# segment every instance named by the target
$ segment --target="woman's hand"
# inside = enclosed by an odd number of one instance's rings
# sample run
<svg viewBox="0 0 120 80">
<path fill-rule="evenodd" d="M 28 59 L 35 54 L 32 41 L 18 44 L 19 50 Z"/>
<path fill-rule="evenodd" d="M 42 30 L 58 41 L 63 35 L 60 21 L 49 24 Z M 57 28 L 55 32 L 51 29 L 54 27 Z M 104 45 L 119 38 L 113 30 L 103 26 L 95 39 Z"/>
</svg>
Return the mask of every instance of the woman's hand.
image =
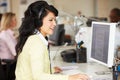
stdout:
<svg viewBox="0 0 120 80">
<path fill-rule="evenodd" d="M 74 75 L 70 75 L 68 80 L 90 80 L 90 79 L 87 75 L 83 74 L 76 74 Z"/>
<path fill-rule="evenodd" d="M 55 73 L 59 73 L 63 71 L 58 67 L 54 67 L 55 71 Z"/>
</svg>

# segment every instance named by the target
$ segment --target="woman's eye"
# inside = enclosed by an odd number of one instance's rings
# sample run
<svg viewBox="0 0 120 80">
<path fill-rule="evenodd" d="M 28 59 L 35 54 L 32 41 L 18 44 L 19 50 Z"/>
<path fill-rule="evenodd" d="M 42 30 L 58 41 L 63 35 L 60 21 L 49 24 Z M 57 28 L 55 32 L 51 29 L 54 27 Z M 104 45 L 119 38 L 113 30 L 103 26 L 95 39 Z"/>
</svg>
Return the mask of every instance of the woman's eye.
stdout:
<svg viewBox="0 0 120 80">
<path fill-rule="evenodd" d="M 49 21 L 53 21 L 51 18 Z"/>
<path fill-rule="evenodd" d="M 51 19 L 48 21 L 55 21 L 56 23 L 56 19 Z"/>
</svg>

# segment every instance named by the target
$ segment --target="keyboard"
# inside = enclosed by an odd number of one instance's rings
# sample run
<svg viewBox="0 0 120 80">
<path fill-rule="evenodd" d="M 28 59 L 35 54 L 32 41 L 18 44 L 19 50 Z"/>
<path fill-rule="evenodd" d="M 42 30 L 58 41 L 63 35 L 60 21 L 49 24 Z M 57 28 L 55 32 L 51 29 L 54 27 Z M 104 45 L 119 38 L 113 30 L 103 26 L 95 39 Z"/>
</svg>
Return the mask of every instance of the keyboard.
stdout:
<svg viewBox="0 0 120 80">
<path fill-rule="evenodd" d="M 93 77 L 89 80 L 112 80 L 112 78 L 107 77 L 103 76 L 105 77 L 100 77 L 96 76 L 98 77 Z"/>
<path fill-rule="evenodd" d="M 108 74 L 108 76 L 104 75 L 98 75 L 95 73 L 97 75 L 92 76 L 94 75 L 87 74 L 88 75 L 90 78 L 90 80 L 112 80 L 112 76 Z M 81 74 L 86 74 L 86 73 L 80 71 L 76 69 L 73 69 L 69 70 L 65 70 L 61 72 L 61 74 L 68 75 L 72 75 L 80 73 Z"/>
</svg>

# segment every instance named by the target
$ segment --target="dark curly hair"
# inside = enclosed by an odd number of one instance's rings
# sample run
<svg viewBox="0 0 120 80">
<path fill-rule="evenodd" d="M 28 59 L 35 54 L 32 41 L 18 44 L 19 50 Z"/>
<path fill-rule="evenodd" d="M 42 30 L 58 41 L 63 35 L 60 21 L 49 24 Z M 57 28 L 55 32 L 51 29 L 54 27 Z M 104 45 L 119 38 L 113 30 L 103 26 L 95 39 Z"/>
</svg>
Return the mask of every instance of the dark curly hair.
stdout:
<svg viewBox="0 0 120 80">
<path fill-rule="evenodd" d="M 24 45 L 26 41 L 29 36 L 34 34 L 35 30 L 40 28 L 41 27 L 43 22 L 42 21 L 45 16 L 48 16 L 46 15 L 50 12 L 54 13 L 55 16 L 58 16 L 58 12 L 56 8 L 54 6 L 50 5 L 45 1 L 37 1 L 33 3 L 29 5 L 29 6 L 25 12 L 24 15 L 24 19 L 23 17 L 22 23 L 19 29 L 18 44 L 17 42 L 16 48 L 16 52 L 19 53 L 21 52 Z"/>
<path fill-rule="evenodd" d="M 116 15 L 120 17 L 120 9 L 118 8 L 113 8 L 111 11 L 115 12 Z"/>
</svg>

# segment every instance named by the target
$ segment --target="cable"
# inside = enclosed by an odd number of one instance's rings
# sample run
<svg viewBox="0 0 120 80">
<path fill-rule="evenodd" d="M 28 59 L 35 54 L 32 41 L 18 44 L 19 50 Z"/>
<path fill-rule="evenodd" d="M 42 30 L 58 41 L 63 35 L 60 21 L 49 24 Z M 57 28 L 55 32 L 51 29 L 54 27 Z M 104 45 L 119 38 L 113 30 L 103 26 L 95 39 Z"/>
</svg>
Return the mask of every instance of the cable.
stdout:
<svg viewBox="0 0 120 80">
<path fill-rule="evenodd" d="M 63 47 L 67 46 L 68 45 L 67 41 L 63 46 L 61 46 L 56 50 L 55 55 L 53 58 L 54 61 L 56 58 L 56 56 L 59 50 Z"/>
</svg>

